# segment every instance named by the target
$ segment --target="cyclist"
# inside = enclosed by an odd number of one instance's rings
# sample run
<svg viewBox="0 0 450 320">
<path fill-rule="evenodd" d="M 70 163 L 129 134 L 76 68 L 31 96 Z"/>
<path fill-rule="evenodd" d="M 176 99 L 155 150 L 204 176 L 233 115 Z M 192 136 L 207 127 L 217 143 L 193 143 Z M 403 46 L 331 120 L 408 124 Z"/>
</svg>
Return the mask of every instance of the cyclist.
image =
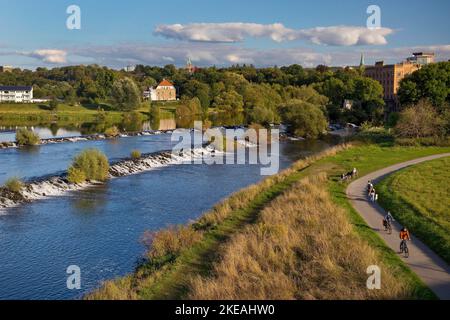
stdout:
<svg viewBox="0 0 450 320">
<path fill-rule="evenodd" d="M 406 227 L 405 228 L 404 226 L 400 232 L 400 236 L 401 242 L 400 247 L 400 251 L 403 252 L 404 245 L 405 247 L 406 245 L 406 241 L 410 241 L 411 239 L 409 231 Z"/>
<path fill-rule="evenodd" d="M 368 181 L 367 189 L 369 196 L 374 188 L 374 185 L 373 185 L 372 181 Z"/>
<path fill-rule="evenodd" d="M 383 224 L 386 230 L 389 229 L 387 228 L 393 224 L 391 223 L 395 221 L 395 220 L 390 211 L 388 211 L 387 215 L 384 217 Z"/>
</svg>

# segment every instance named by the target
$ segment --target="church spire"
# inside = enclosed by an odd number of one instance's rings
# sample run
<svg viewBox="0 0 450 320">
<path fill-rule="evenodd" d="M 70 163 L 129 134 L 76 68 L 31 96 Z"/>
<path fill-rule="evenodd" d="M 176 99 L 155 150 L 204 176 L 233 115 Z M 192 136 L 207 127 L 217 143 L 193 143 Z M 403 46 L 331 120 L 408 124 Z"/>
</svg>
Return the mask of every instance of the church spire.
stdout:
<svg viewBox="0 0 450 320">
<path fill-rule="evenodd" d="M 362 53 L 361 56 L 360 64 L 360 68 L 363 68 L 365 65 L 365 60 L 364 53 Z"/>
</svg>

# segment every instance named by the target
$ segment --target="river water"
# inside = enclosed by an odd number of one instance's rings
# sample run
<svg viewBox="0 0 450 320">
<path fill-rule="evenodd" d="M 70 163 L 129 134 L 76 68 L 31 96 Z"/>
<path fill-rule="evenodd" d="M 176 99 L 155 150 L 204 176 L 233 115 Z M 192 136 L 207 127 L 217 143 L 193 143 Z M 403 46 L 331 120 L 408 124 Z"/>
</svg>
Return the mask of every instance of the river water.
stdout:
<svg viewBox="0 0 450 320">
<path fill-rule="evenodd" d="M 146 230 L 156 230 L 175 224 L 184 224 L 199 217 L 217 202 L 242 188 L 261 180 L 260 167 L 256 165 L 176 165 L 111 180 L 107 184 L 9 209 L 0 216 L 0 299 L 75 299 L 95 288 L 103 281 L 131 273 L 145 249 L 139 240 Z M 75 154 L 88 147 L 95 147 L 104 151 L 111 160 L 127 157 L 132 149 L 138 149 L 145 153 L 171 149 L 173 145 L 168 134 L 123 138 L 114 141 L 94 141 L 49 145 L 28 149 L 12 149 L 0 150 L 0 181 L 14 174 L 27 179 L 56 173 L 65 169 Z M 330 146 L 334 142 L 316 141 L 293 141 L 280 143 L 280 164 L 283 169 L 299 158 L 316 153 Z M 67 271 L 69 265 L 78 265 L 81 269 L 82 289 L 74 291 L 66 289 Z"/>
</svg>

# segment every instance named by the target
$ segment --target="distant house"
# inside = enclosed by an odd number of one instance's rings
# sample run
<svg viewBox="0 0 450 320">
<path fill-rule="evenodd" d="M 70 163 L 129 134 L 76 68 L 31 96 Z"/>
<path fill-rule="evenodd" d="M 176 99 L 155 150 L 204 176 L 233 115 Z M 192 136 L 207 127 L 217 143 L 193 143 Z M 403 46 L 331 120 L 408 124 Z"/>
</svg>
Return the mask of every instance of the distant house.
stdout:
<svg viewBox="0 0 450 320">
<path fill-rule="evenodd" d="M 353 100 L 345 99 L 343 105 L 343 109 L 350 110 L 354 109 L 353 108 L 354 102 Z"/>
<path fill-rule="evenodd" d="M 0 102 L 26 103 L 32 103 L 33 101 L 33 87 L 31 86 L 0 86 Z"/>
<path fill-rule="evenodd" d="M 177 94 L 175 86 L 169 81 L 165 79 L 155 88 L 148 88 L 148 90 L 144 91 L 143 95 L 144 99 L 154 101 L 173 101 L 177 100 Z"/>
<path fill-rule="evenodd" d="M 125 67 L 124 70 L 126 72 L 131 73 L 129 72 L 134 72 L 136 70 L 136 66 L 132 65 L 129 65 Z"/>
</svg>

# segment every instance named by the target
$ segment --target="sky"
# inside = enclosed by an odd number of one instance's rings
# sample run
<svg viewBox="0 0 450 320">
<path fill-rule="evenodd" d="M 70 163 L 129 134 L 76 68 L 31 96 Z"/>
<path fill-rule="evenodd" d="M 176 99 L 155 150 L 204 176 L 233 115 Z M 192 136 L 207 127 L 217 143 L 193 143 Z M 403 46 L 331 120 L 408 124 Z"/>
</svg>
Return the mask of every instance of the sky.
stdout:
<svg viewBox="0 0 450 320">
<path fill-rule="evenodd" d="M 265 66 L 298 64 L 308 67 L 324 64 L 335 66 L 358 65 L 363 52 L 367 65 L 382 60 L 390 63 L 402 61 L 416 51 L 431 51 L 436 53 L 438 60 L 450 60 L 450 0 L 388 0 L 343 0 L 339 1 L 325 0 L 304 1 L 300 0 L 172 0 L 168 1 L 142 0 L 113 1 L 103 0 L 0 0 L 0 64 L 29 69 L 93 63 L 118 68 L 136 64 L 159 65 L 174 64 L 182 67 L 189 57 L 198 66 L 226 66 L 239 63 L 253 64 L 261 67 Z M 367 19 L 372 15 L 366 11 L 370 5 L 376 5 L 380 10 L 380 25 L 368 29 Z M 72 16 L 67 10 L 70 5 L 76 5 L 80 10 L 80 18 Z M 79 21 L 81 29 L 68 29 L 67 19 L 73 24 Z"/>
</svg>

